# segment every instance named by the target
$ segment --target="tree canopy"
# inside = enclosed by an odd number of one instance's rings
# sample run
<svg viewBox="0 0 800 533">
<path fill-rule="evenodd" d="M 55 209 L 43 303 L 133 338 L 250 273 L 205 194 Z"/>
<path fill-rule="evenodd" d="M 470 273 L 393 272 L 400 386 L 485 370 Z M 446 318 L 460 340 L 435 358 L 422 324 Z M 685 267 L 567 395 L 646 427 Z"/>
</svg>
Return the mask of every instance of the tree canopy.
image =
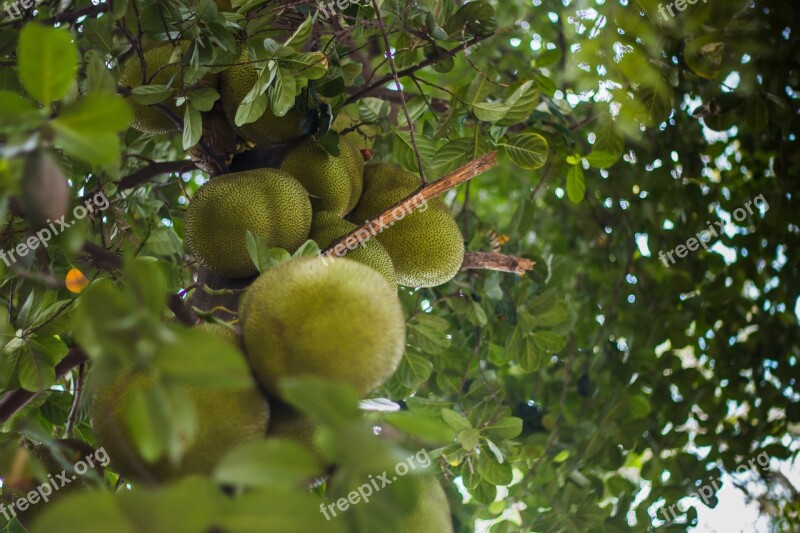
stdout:
<svg viewBox="0 0 800 533">
<path fill-rule="evenodd" d="M 335 156 L 340 135 L 353 131 L 370 142 L 369 162 L 389 162 L 421 175 L 431 199 L 439 193 L 461 228 L 467 252 L 460 274 L 442 287 L 397 290 L 406 318 L 406 349 L 396 374 L 368 400 L 336 381 L 306 377 L 283 382 L 284 399 L 320 424 L 316 439 L 330 467 L 319 473 L 308 450 L 270 437 L 231 451 L 212 475 L 188 477 L 167 485 L 127 482 L 109 464 L 93 489 L 45 506 L 33 531 L 393 531 L 409 506 L 407 485 L 389 485 L 392 499 L 356 505 L 330 521 L 318 512 L 319 502 L 424 450 L 448 497 L 455 531 L 594 531 L 684 529 L 696 523 L 698 506 L 716 507 L 719 487 L 735 483 L 779 531 L 794 529 L 800 523 L 798 489 L 778 468 L 798 455 L 798 224 L 796 179 L 800 179 L 800 8 L 793 0 L 606 0 L 379 0 L 318 3 L 312 0 L 15 1 L 0 11 L 0 301 L 0 471 L 7 489 L 21 449 L 67 437 L 95 445 L 89 407 L 94 391 L 126 375 L 147 374 L 154 383 L 131 400 L 127 424 L 143 457 L 179 460 L 191 440 L 196 414 L 178 388 L 195 383 L 236 390 L 250 375 L 239 354 L 193 326 L 209 322 L 239 327 L 237 301 L 247 284 L 215 277 L 199 265 L 185 245 L 184 214 L 193 195 L 204 182 L 236 169 L 277 166 L 290 144 L 249 144 L 234 131 L 268 113 L 281 117 L 299 111 L 304 131 Z M 179 74 L 131 87 L 121 81 L 124 66 L 170 44 Z M 225 121 L 216 77 L 244 63 L 258 72 L 231 124 Z M 149 134 L 130 127 L 135 105 L 161 110 L 176 132 Z M 250 235 L 249 251 L 261 271 L 290 258 L 288 251 L 267 247 Z M 294 255 L 320 254 L 312 240 Z M 3 531 L 21 531 L 18 521 L 6 519 Z"/>
</svg>

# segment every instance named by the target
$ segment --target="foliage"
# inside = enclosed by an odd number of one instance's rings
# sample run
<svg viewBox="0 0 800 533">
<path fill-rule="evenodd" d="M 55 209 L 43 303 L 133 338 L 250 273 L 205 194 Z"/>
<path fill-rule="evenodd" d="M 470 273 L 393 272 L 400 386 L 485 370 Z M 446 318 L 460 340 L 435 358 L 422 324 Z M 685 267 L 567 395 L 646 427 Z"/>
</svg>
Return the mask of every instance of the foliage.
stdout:
<svg viewBox="0 0 800 533">
<path fill-rule="evenodd" d="M 218 289 L 205 285 L 184 246 L 183 216 L 187 201 L 209 175 L 186 164 L 186 148 L 198 149 L 208 111 L 220 108 L 216 88 L 189 88 L 203 77 L 230 68 L 245 46 L 260 76 L 236 114 L 237 125 L 255 121 L 267 109 L 283 117 L 301 93 L 313 97 L 318 139 L 336 147 L 331 121 L 343 112 L 374 141 L 374 160 L 398 163 L 433 179 L 495 149 L 501 164 L 446 195 L 471 250 L 493 250 L 537 261 L 526 276 L 470 270 L 438 289 L 399 290 L 407 316 L 407 350 L 395 377 L 366 403 L 345 387 L 322 380 L 285 382 L 287 400 L 321 423 L 317 444 L 341 477 L 327 485 L 332 490 L 389 468 L 423 446 L 429 450 L 450 498 L 457 531 L 473 531 L 477 521 L 492 521 L 491 532 L 644 530 L 663 525 L 680 530 L 697 520 L 694 506 L 665 523 L 664 509 L 764 450 L 776 462 L 795 459 L 798 448 L 798 226 L 796 222 L 800 81 L 798 7 L 790 0 L 710 0 L 664 18 L 657 1 L 381 1 L 381 25 L 372 5 L 354 2 L 324 21 L 312 1 L 233 0 L 226 11 L 210 0 L 75 2 L 44 1 L 0 23 L 0 203 L 5 220 L 0 247 L 10 251 L 35 233 L 19 200 L 27 154 L 40 149 L 53 154 L 69 182 L 74 206 L 102 190 L 111 209 L 90 215 L 15 262 L 1 263 L 3 355 L 0 367 L 3 472 L 22 438 L 45 443 L 69 433 L 93 443 L 87 412 L 91 388 L 129 371 L 159 377 L 128 420 L 143 451 L 179 456 L 194 415 L 180 396 L 178 384 L 207 383 L 236 389 L 248 377 L 234 351 L 189 328 L 186 316 L 227 323 L 236 316 L 190 305 L 189 294 Z M 40 530 L 299 531 L 388 531 L 405 509 L 363 504 L 331 522 L 316 513 L 319 495 L 296 487 L 315 472 L 309 452 L 277 439 L 234 449 L 211 478 L 187 478 L 172 486 L 86 494 L 47 510 Z M 129 96 L 142 105 L 178 104 L 183 135 L 145 135 L 127 127 L 132 114 L 116 83 L 124 62 L 159 43 L 187 41 L 182 81 L 139 87 Z M 779 475 L 765 470 L 748 474 L 758 488 L 750 495 L 779 530 L 798 527 L 798 500 Z M 728 224 L 713 244 L 665 266 L 657 252 L 671 250 L 720 219 Z M 249 236 L 248 250 L 261 271 L 289 257 Z M 93 283 L 77 295 L 67 290 L 63 280 L 77 266 Z M 763 206 L 740 220 L 733 213 L 761 194 Z M 84 387 L 80 353 L 88 357 L 92 377 Z M 382 39 L 384 29 L 394 52 L 389 66 Z M 27 391 L 40 393 L 19 408 L 14 402 Z M 315 255 L 313 243 L 296 255 Z"/>
</svg>

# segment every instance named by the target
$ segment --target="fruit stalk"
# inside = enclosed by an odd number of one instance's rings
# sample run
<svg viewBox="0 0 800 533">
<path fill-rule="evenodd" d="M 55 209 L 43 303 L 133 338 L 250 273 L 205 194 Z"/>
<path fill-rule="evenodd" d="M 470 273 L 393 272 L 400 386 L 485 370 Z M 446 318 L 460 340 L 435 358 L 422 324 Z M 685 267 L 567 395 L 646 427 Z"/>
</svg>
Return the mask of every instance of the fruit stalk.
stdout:
<svg viewBox="0 0 800 533">
<path fill-rule="evenodd" d="M 525 271 L 530 270 L 534 267 L 535 262 L 525 258 L 510 256 L 496 253 L 486 252 L 468 252 L 465 255 L 461 270 L 477 269 L 498 271 L 519 274 L 524 274 Z"/>
</svg>

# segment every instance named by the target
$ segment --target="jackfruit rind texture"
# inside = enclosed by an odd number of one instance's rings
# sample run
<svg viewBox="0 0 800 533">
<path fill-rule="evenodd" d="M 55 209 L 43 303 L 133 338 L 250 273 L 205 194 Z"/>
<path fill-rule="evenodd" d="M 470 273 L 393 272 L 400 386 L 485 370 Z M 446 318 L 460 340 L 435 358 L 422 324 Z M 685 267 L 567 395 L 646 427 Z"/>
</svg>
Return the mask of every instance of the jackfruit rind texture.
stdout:
<svg viewBox="0 0 800 533">
<path fill-rule="evenodd" d="M 280 168 L 295 176 L 303 185 L 310 194 L 315 211 L 330 211 L 343 217 L 354 208 L 362 194 L 363 182 L 364 160 L 360 150 L 345 140 L 340 138 L 339 143 L 340 156 L 332 156 L 312 138 L 307 140 L 287 154 Z"/>
<path fill-rule="evenodd" d="M 308 194 L 299 182 L 289 174 L 276 169 L 264 168 L 219 176 L 204 184 L 194 195 L 186 212 L 185 221 L 185 231 L 187 245 L 199 262 L 220 276 L 231 278 L 244 278 L 255 276 L 258 272 L 248 253 L 246 241 L 247 229 L 271 247 L 279 247 L 294 253 L 307 239 L 311 224 L 312 212 Z"/>
<path fill-rule="evenodd" d="M 291 142 L 299 139 L 306 135 L 304 124 L 307 112 L 300 106 L 293 107 L 284 117 L 278 117 L 267 107 L 262 116 L 254 122 L 235 127 L 235 119 L 238 107 L 255 84 L 258 78 L 258 74 L 251 62 L 246 48 L 239 59 L 238 64 L 222 72 L 221 81 L 220 99 L 228 121 L 237 131 L 242 138 L 256 144 L 274 144 Z"/>
<path fill-rule="evenodd" d="M 347 252 L 346 257 L 366 265 L 378 271 L 394 288 L 396 283 L 396 276 L 391 258 L 381 243 L 374 237 L 364 243 L 358 244 L 355 249 Z M 356 228 L 356 225 L 343 219 L 334 213 L 328 212 L 318 212 L 313 215 L 310 237 L 323 249 L 329 246 L 334 240 L 347 234 Z"/>
<path fill-rule="evenodd" d="M 346 258 L 304 257 L 283 262 L 263 273 L 248 289 L 241 316 L 245 349 L 250 365 L 259 381 L 274 395 L 280 397 L 278 384 L 281 378 L 314 375 L 348 383 L 365 396 L 387 381 L 395 371 L 402 357 L 405 344 L 405 319 L 398 297 L 382 276 L 370 267 Z"/>
<path fill-rule="evenodd" d="M 449 281 L 459 272 L 464 256 L 464 241 L 460 229 L 442 200 L 438 198 L 430 201 L 427 205 L 407 215 L 390 227 L 378 234 L 378 239 L 390 255 L 396 271 L 398 284 L 410 287 L 436 287 Z M 418 190 L 421 183 L 419 177 L 398 167 L 386 164 L 375 164 L 364 167 L 364 189 L 360 201 L 347 219 L 359 224 L 376 217 L 394 204 Z"/>
<path fill-rule="evenodd" d="M 146 483 L 162 482 L 193 474 L 209 475 L 227 452 L 242 443 L 265 436 L 270 413 L 268 404 L 255 383 L 243 389 L 234 390 L 200 386 L 186 386 L 186 392 L 196 414 L 195 439 L 185 453 L 179 465 L 174 465 L 165 456 L 152 464 L 146 462 L 137 449 L 126 425 L 126 406 L 133 387 L 138 386 L 146 389 L 153 384 L 152 378 L 142 375 L 132 376 L 123 376 L 97 390 L 92 398 L 90 415 L 96 441 L 104 448 L 111 460 L 109 467 L 129 479 Z M 198 326 L 235 347 L 240 348 L 239 337 L 231 330 L 220 325 L 204 325 Z"/>
</svg>

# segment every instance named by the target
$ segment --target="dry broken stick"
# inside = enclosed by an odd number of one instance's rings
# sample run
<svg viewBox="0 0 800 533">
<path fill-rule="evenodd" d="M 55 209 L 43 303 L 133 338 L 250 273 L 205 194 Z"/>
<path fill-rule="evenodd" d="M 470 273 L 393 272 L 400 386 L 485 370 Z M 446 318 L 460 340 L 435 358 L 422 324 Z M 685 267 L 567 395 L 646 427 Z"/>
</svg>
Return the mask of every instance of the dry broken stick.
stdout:
<svg viewBox="0 0 800 533">
<path fill-rule="evenodd" d="M 534 267 L 535 262 L 525 258 L 510 256 L 496 253 L 486 252 L 467 252 L 465 256 L 460 270 L 479 269 L 513 273 L 521 275 Z"/>
</svg>

